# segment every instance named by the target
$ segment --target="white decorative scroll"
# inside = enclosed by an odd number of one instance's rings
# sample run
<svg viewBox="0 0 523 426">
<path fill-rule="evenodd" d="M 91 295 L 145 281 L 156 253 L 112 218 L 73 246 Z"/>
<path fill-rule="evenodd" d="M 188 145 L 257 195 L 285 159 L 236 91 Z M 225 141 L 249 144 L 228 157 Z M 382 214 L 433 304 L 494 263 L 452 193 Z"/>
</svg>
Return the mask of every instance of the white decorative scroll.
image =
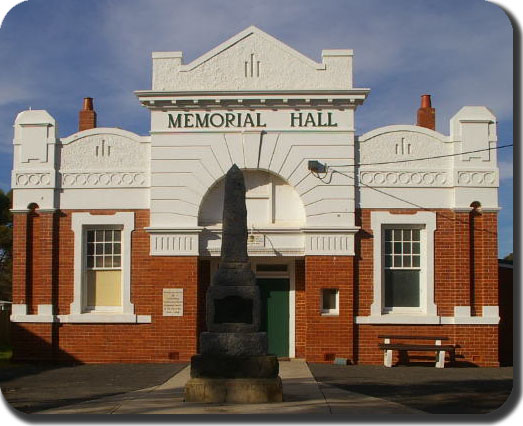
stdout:
<svg viewBox="0 0 523 426">
<path fill-rule="evenodd" d="M 359 174 L 359 182 L 364 185 L 387 187 L 447 187 L 452 185 L 452 182 L 447 171 L 426 171 L 422 170 L 408 171 L 396 171 L 392 170 L 372 171 L 362 170 Z"/>
<path fill-rule="evenodd" d="M 41 188 L 52 187 L 54 184 L 54 173 L 48 172 L 38 172 L 15 172 L 13 177 L 12 186 L 16 188 Z"/>
<path fill-rule="evenodd" d="M 498 185 L 498 176 L 496 170 L 490 170 L 486 171 L 457 171 L 457 182 L 459 186 L 490 186 L 494 187 Z"/>
<path fill-rule="evenodd" d="M 148 175 L 143 172 L 130 171 L 121 172 L 66 172 L 61 174 L 61 188 L 79 188 L 120 187 L 147 187 L 149 183 Z"/>
</svg>

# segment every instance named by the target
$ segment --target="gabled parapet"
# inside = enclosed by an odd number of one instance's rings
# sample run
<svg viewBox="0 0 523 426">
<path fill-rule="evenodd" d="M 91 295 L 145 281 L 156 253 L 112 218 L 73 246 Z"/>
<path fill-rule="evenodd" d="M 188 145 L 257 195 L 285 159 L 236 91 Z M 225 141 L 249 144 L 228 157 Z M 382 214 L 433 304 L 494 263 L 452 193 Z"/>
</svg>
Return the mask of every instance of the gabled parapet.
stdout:
<svg viewBox="0 0 523 426">
<path fill-rule="evenodd" d="M 221 91 L 256 90 L 270 91 L 285 90 L 352 90 L 352 50 L 323 50 L 321 64 L 312 60 L 254 26 L 251 26 L 190 63 L 184 64 L 182 52 L 152 52 L 153 68 L 152 91 Z"/>
</svg>

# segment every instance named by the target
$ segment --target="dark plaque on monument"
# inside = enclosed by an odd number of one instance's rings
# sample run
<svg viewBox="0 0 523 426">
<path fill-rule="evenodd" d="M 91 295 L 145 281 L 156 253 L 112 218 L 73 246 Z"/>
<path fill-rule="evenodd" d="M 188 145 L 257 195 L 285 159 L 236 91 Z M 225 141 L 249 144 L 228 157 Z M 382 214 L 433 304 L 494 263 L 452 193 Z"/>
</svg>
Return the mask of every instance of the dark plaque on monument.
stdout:
<svg viewBox="0 0 523 426">
<path fill-rule="evenodd" d="M 206 294 L 206 319 L 207 331 L 200 334 L 200 354 L 193 356 L 191 360 L 191 378 L 187 383 L 185 389 L 185 401 L 190 402 L 234 402 L 238 403 L 277 402 L 282 401 L 282 392 L 281 381 L 278 376 L 279 366 L 276 356 L 267 355 L 268 342 L 266 333 L 260 331 L 261 319 L 261 305 L 260 292 L 248 259 L 247 246 L 247 213 L 245 199 L 245 185 L 243 175 L 237 166 L 233 165 L 227 173 L 225 181 L 221 257 L 219 268 Z"/>
</svg>

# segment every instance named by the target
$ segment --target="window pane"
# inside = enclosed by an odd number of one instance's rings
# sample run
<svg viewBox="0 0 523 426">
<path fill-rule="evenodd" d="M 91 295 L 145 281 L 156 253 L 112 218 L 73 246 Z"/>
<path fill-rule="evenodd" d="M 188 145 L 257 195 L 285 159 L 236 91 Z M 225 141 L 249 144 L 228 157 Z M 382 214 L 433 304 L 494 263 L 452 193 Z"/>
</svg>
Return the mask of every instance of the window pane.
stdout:
<svg viewBox="0 0 523 426">
<path fill-rule="evenodd" d="M 96 267 L 100 268 L 103 267 L 103 257 L 101 256 L 97 256 L 95 257 L 96 261 L 95 263 Z"/>
<path fill-rule="evenodd" d="M 120 267 L 121 265 L 121 257 L 119 256 L 114 256 L 113 259 L 113 267 Z"/>
<path fill-rule="evenodd" d="M 88 256 L 87 259 L 87 266 L 88 268 L 92 268 L 94 265 L 94 257 L 92 256 Z"/>
<path fill-rule="evenodd" d="M 406 241 L 410 241 L 411 239 L 411 230 L 409 229 L 405 229 L 407 230 L 403 230 L 403 240 Z"/>
<path fill-rule="evenodd" d="M 394 254 L 401 254 L 401 244 L 402 246 L 401 242 L 395 242 L 394 245 Z"/>
<path fill-rule="evenodd" d="M 336 299 L 337 289 L 323 289 L 322 292 L 322 297 L 323 301 L 322 308 L 324 310 L 335 310 L 336 308 Z"/>
<path fill-rule="evenodd" d="M 419 307 L 420 303 L 419 280 L 419 271 L 405 270 L 385 270 L 385 307 Z"/>
<path fill-rule="evenodd" d="M 406 254 L 410 254 L 411 252 L 411 243 L 403 243 L 403 253 Z"/>
<path fill-rule="evenodd" d="M 99 242 L 103 241 L 103 237 L 104 231 L 98 230 L 96 231 L 95 232 L 95 238 L 97 242 Z"/>
<path fill-rule="evenodd" d="M 412 257 L 413 263 L 412 267 L 420 267 L 420 256 L 414 256 Z"/>
<path fill-rule="evenodd" d="M 411 267 L 411 257 L 409 256 L 404 256 L 403 259 L 403 267 Z"/>
<path fill-rule="evenodd" d="M 113 245 L 110 243 L 105 243 L 104 246 L 105 254 L 112 254 L 112 249 Z"/>
<path fill-rule="evenodd" d="M 402 266 L 401 261 L 401 256 L 399 255 L 395 256 L 394 257 L 394 267 L 400 267 Z"/>
<path fill-rule="evenodd" d="M 392 252 L 392 243 L 390 242 L 385 242 L 385 253 L 387 254 L 391 254 Z"/>
<path fill-rule="evenodd" d="M 95 232 L 92 230 L 91 230 L 87 232 L 87 241 L 89 242 L 93 242 L 95 238 Z"/>
<path fill-rule="evenodd" d="M 93 255 L 94 253 L 94 244 L 90 243 L 88 243 L 87 248 L 87 254 L 89 255 Z"/>
<path fill-rule="evenodd" d="M 413 229 L 412 234 L 413 238 L 411 238 L 415 241 L 420 241 L 420 230 L 418 229 Z"/>
<path fill-rule="evenodd" d="M 121 244 L 119 243 L 115 243 L 113 247 L 114 253 L 115 254 L 120 254 L 121 252 Z"/>
<path fill-rule="evenodd" d="M 394 241 L 401 241 L 401 232 L 403 232 L 399 229 L 394 229 L 396 230 L 393 230 Z"/>
<path fill-rule="evenodd" d="M 103 254 L 103 245 L 102 243 L 98 243 L 94 245 L 96 246 L 95 253 L 98 254 Z"/>
<path fill-rule="evenodd" d="M 105 241 L 108 242 L 112 241 L 112 239 L 113 231 L 111 230 L 106 230 L 105 233 Z"/>
<path fill-rule="evenodd" d="M 114 233 L 113 237 L 114 241 L 119 241 L 117 242 L 121 241 L 121 231 L 119 230 L 115 230 L 113 231 Z"/>
<path fill-rule="evenodd" d="M 113 266 L 113 260 L 112 256 L 104 256 L 104 267 L 107 268 L 112 268 Z"/>
<path fill-rule="evenodd" d="M 411 251 L 415 254 L 419 254 L 420 252 L 420 243 L 413 243 L 412 246 L 413 251 Z"/>
<path fill-rule="evenodd" d="M 391 267 L 392 265 L 392 256 L 390 255 L 386 255 L 385 258 L 385 267 Z"/>
<path fill-rule="evenodd" d="M 392 241 L 392 230 L 388 229 L 386 230 L 385 231 L 385 240 L 388 241 Z"/>
</svg>

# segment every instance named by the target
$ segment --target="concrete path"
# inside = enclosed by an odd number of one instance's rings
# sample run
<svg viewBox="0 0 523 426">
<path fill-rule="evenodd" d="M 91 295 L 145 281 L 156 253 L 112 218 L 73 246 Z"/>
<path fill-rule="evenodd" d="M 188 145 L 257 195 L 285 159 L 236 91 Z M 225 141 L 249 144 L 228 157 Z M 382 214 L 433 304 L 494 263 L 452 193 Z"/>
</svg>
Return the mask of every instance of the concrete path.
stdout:
<svg viewBox="0 0 523 426">
<path fill-rule="evenodd" d="M 183 402 L 183 389 L 190 376 L 190 367 L 186 368 L 161 385 L 141 390 L 39 412 L 39 414 L 254 414 L 258 415 L 275 414 L 318 414 L 322 415 L 341 414 L 361 415 L 370 414 L 412 414 L 424 412 L 406 407 L 400 404 L 344 390 L 331 386 L 317 383 L 305 362 L 301 360 L 280 361 L 280 374 L 283 384 L 284 402 L 268 404 L 207 404 Z"/>
</svg>

